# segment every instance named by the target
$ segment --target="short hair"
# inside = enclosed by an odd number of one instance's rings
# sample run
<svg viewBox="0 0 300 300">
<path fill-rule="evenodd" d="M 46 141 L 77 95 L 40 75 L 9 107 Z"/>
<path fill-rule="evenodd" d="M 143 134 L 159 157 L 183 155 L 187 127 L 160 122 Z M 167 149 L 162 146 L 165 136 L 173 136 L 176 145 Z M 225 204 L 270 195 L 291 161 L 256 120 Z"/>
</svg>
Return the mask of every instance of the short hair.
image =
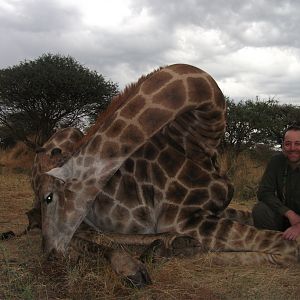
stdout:
<svg viewBox="0 0 300 300">
<path fill-rule="evenodd" d="M 292 130 L 296 131 L 300 131 L 300 123 L 298 122 L 296 123 L 295 123 L 289 126 L 284 130 L 283 134 L 282 141 L 284 141 L 285 136 L 287 132 Z"/>
</svg>

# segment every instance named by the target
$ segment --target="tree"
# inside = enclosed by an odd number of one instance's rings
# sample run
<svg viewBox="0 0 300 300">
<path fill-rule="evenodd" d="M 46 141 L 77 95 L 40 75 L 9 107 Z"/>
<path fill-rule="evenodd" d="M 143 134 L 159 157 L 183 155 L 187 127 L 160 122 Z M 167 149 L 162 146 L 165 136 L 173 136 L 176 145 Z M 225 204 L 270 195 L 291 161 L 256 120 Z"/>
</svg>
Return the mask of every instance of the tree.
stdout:
<svg viewBox="0 0 300 300">
<path fill-rule="evenodd" d="M 300 107 L 287 104 L 280 105 L 275 99 L 262 100 L 256 99 L 256 101 L 251 100 L 236 102 L 226 97 L 227 109 L 227 126 L 225 136 L 222 145 L 227 150 L 231 150 L 236 155 L 247 149 L 252 149 L 259 144 L 263 144 L 271 148 L 281 143 L 282 134 L 286 127 L 300 120 Z"/>
<path fill-rule="evenodd" d="M 300 107 L 286 104 L 281 105 L 273 99 L 263 100 L 256 99 L 255 101 L 251 100 L 236 102 L 226 97 L 227 111 L 227 125 L 225 134 L 221 144 L 220 150 L 223 152 L 227 170 L 232 177 L 238 165 L 238 157 L 241 152 L 246 151 L 263 161 L 273 153 L 276 145 L 281 144 L 281 138 L 286 127 L 300 120 Z"/>
<path fill-rule="evenodd" d="M 103 76 L 94 71 L 92 71 L 81 65 L 73 58 L 69 56 L 65 56 L 49 54 L 45 54 L 35 60 L 31 61 L 26 60 L 15 66 L 0 70 L 0 125 L 5 132 L 10 132 L 17 140 L 21 140 L 31 147 L 35 147 L 44 143 L 50 136 L 56 128 L 70 126 L 75 126 L 84 119 L 93 117 L 106 107 L 118 90 L 118 85 L 110 81 L 106 81 Z M 34 136 L 34 140 L 29 138 Z"/>
</svg>

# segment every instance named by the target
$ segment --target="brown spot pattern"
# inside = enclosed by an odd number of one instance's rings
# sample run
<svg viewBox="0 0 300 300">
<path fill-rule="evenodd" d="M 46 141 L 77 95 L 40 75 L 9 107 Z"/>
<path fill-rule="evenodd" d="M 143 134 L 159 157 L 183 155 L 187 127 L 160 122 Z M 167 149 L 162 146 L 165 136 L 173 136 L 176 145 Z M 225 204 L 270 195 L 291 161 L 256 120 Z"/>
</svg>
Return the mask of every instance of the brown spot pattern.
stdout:
<svg viewBox="0 0 300 300">
<path fill-rule="evenodd" d="M 211 177 L 209 173 L 192 162 L 191 161 L 187 161 L 179 175 L 178 179 L 186 186 L 191 188 L 196 187 L 194 188 L 201 187 L 207 187 L 211 180 Z"/>
<path fill-rule="evenodd" d="M 130 119 L 136 116 L 142 109 L 145 105 L 145 98 L 140 95 L 138 95 L 127 103 L 123 109 L 121 111 L 120 115 L 125 118 L 128 119 Z"/>
<path fill-rule="evenodd" d="M 172 182 L 171 182 L 166 193 L 166 200 L 170 202 L 172 202 L 176 204 L 180 204 L 183 200 L 188 190 L 179 183 L 180 182 L 174 181 Z"/>
<path fill-rule="evenodd" d="M 169 109 L 178 109 L 183 106 L 186 99 L 186 93 L 185 88 L 182 81 L 181 80 L 177 80 L 168 85 L 157 94 L 153 97 L 153 102 Z"/>
<path fill-rule="evenodd" d="M 91 155 L 95 155 L 99 150 L 100 149 L 101 141 L 102 139 L 100 135 L 96 135 L 91 141 L 89 145 L 88 146 L 87 152 Z"/>
<path fill-rule="evenodd" d="M 158 155 L 158 151 L 152 143 L 149 142 L 145 144 L 144 149 L 144 155 L 145 159 L 149 160 L 153 160 L 156 159 L 157 155 Z"/>
<path fill-rule="evenodd" d="M 140 223 L 143 224 L 150 224 L 151 222 L 151 216 L 150 211 L 148 207 L 139 207 L 135 209 L 134 209 L 132 214 L 135 220 Z"/>
<path fill-rule="evenodd" d="M 126 160 L 123 165 L 125 170 L 127 171 L 125 172 L 131 173 L 135 172 L 134 171 L 135 164 L 133 159 L 130 158 Z"/>
<path fill-rule="evenodd" d="M 128 209 L 123 206 L 117 205 L 113 210 L 111 215 L 114 220 L 122 221 L 128 219 L 130 215 Z"/>
<path fill-rule="evenodd" d="M 188 85 L 188 96 L 191 102 L 195 102 L 195 103 L 208 100 L 212 98 L 212 91 L 210 86 L 205 78 L 189 78 L 187 79 Z"/>
<path fill-rule="evenodd" d="M 210 187 L 211 195 L 212 199 L 221 201 L 222 203 L 227 201 L 227 190 L 224 185 L 219 184 L 221 183 L 214 182 Z"/>
<path fill-rule="evenodd" d="M 165 124 L 171 119 L 172 113 L 168 111 L 162 109 L 156 108 L 150 108 L 141 114 L 141 115 L 138 119 L 140 126 L 145 133 L 149 136 L 153 135 L 156 132 Z"/>
<path fill-rule="evenodd" d="M 185 200 L 184 205 L 200 205 L 205 202 L 209 199 L 209 194 L 207 190 L 208 189 L 194 189 L 196 190 L 191 190 Z"/>
<path fill-rule="evenodd" d="M 111 141 L 106 141 L 108 142 L 105 142 L 102 148 L 101 155 L 100 159 L 108 159 L 117 157 L 119 154 L 119 144 L 115 142 Z"/>
<path fill-rule="evenodd" d="M 151 166 L 151 180 L 153 183 L 155 185 L 162 189 L 163 189 L 167 180 L 167 178 L 166 176 L 160 167 L 157 163 L 152 163 Z"/>
<path fill-rule="evenodd" d="M 116 120 L 112 125 L 106 132 L 105 134 L 109 137 L 113 138 L 118 136 L 126 125 L 125 121 L 118 119 L 120 120 Z"/>
<path fill-rule="evenodd" d="M 154 194 L 155 194 L 153 185 L 151 184 L 144 184 L 140 187 L 142 187 L 142 194 L 144 201 L 147 206 L 154 207 Z"/>
<path fill-rule="evenodd" d="M 193 74 L 200 73 L 204 73 L 204 71 L 200 69 L 190 65 L 182 64 L 176 64 L 168 67 L 168 69 L 170 69 L 177 73 L 178 74 L 182 75 L 187 74 Z"/>
<path fill-rule="evenodd" d="M 165 226 L 171 225 L 174 221 L 177 215 L 179 209 L 177 205 L 170 204 L 164 203 L 162 207 L 162 214 L 159 219 L 159 223 L 161 223 Z"/>
<path fill-rule="evenodd" d="M 140 204 L 139 198 L 138 189 L 135 179 L 131 176 L 125 175 L 121 177 L 121 178 L 118 191 L 116 195 L 116 199 L 128 207 L 131 208 L 135 207 Z"/>
<path fill-rule="evenodd" d="M 120 137 L 120 141 L 125 143 L 128 144 L 139 145 L 144 140 L 144 136 L 142 132 L 135 126 L 133 125 L 129 125 L 123 132 Z"/>
<path fill-rule="evenodd" d="M 174 149 L 170 147 L 168 147 L 168 148 L 161 152 L 161 153 L 158 158 L 158 161 L 162 168 L 165 170 L 169 177 L 174 177 L 177 173 L 178 171 L 181 167 L 185 160 L 185 157 L 180 153 Z"/>
<path fill-rule="evenodd" d="M 151 94 L 154 92 L 158 90 L 162 87 L 169 81 L 171 80 L 172 76 L 168 73 L 164 71 L 161 71 L 154 73 L 150 78 L 143 83 L 141 88 L 143 93 L 147 94 Z"/>
<path fill-rule="evenodd" d="M 149 163 L 145 160 L 144 159 L 140 159 L 136 161 L 136 165 L 135 176 L 138 182 L 144 182 L 148 181 L 149 171 L 148 172 L 149 167 Z"/>
</svg>

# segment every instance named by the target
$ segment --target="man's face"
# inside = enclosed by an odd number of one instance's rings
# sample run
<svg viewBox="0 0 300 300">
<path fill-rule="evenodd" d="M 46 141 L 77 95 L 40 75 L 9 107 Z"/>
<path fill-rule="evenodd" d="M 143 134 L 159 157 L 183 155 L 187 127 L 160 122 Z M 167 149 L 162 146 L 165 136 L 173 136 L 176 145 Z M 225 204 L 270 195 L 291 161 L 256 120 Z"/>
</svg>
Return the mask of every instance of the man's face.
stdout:
<svg viewBox="0 0 300 300">
<path fill-rule="evenodd" d="M 295 163 L 296 163 L 300 162 L 300 130 L 291 130 L 287 131 L 284 137 L 283 148 L 283 152 L 290 162 Z"/>
</svg>

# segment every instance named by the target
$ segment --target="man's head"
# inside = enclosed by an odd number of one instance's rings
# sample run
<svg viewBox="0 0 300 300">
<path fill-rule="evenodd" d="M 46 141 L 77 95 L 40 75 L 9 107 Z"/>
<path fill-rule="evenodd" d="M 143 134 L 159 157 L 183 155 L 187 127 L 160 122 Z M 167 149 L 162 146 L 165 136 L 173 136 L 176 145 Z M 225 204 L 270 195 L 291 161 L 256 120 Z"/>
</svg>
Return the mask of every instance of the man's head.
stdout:
<svg viewBox="0 0 300 300">
<path fill-rule="evenodd" d="M 283 138 L 283 152 L 284 154 L 288 159 L 291 163 L 296 164 L 300 163 L 300 126 L 298 125 L 292 125 L 286 129 Z"/>
</svg>

